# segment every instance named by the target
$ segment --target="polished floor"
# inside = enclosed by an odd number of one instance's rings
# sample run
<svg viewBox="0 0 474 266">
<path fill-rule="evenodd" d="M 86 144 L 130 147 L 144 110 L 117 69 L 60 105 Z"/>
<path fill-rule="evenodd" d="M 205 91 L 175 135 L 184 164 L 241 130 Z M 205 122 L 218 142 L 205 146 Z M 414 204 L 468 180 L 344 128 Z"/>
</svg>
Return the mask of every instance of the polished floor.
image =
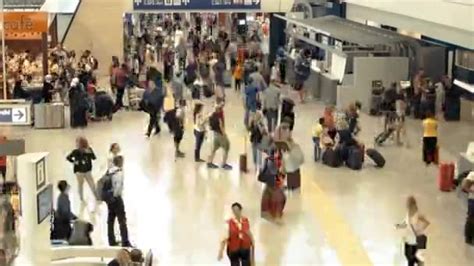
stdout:
<svg viewBox="0 0 474 266">
<path fill-rule="evenodd" d="M 153 250 L 161 265 L 224 265 L 216 260 L 218 245 L 224 230 L 224 222 L 234 201 L 243 203 L 245 213 L 249 218 L 257 242 L 256 259 L 258 265 L 401 265 L 403 261 L 400 235 L 393 227 L 404 217 L 404 198 L 411 193 L 417 196 L 421 209 L 433 224 L 429 229 L 429 248 L 427 252 L 427 265 L 471 265 L 474 258 L 474 249 L 464 246 L 462 232 L 466 205 L 456 194 L 438 192 L 436 185 L 437 168 L 423 166 L 420 156 L 420 122 L 409 121 L 410 148 L 388 145 L 380 149 L 388 161 L 385 169 L 377 169 L 367 163 L 361 171 L 352 171 L 346 168 L 332 169 L 311 161 L 310 127 L 321 113 L 323 105 L 313 102 L 298 106 L 294 138 L 305 149 L 306 161 L 303 167 L 303 185 L 300 192 L 289 193 L 283 225 L 272 224 L 260 218 L 260 201 L 262 186 L 257 182 L 254 174 L 240 174 L 237 169 L 238 155 L 244 151 L 241 97 L 228 89 L 226 112 L 227 130 L 232 142 L 230 161 L 234 167 L 234 171 L 209 170 L 203 165 L 195 164 L 191 157 L 194 141 L 189 113 L 183 148 L 187 155 L 185 159 L 174 160 L 172 137 L 166 130 L 159 135 L 148 140 L 143 136 L 147 118 L 144 113 L 122 111 L 110 122 L 94 123 L 84 130 L 35 130 L 28 128 L 2 128 L 10 137 L 25 138 L 28 152 L 49 151 L 50 180 L 67 179 L 72 185 L 72 202 L 74 210 L 80 217 L 95 223 L 94 244 L 106 245 L 106 207 L 102 206 L 94 213 L 95 203 L 89 190 L 85 189 L 88 200 L 86 206 L 81 206 L 76 192 L 77 184 L 70 165 L 64 158 L 73 147 L 76 136 L 87 136 L 98 157 L 94 165 L 93 175 L 97 180 L 105 170 L 108 146 L 115 141 L 121 144 L 126 161 L 125 170 L 125 202 L 131 239 L 138 247 Z M 474 126 L 462 123 L 441 123 L 441 160 L 453 160 L 472 137 Z M 373 135 L 382 127 L 379 119 L 362 115 L 362 137 L 370 147 Z M 204 155 L 209 147 L 206 142 Z"/>
</svg>

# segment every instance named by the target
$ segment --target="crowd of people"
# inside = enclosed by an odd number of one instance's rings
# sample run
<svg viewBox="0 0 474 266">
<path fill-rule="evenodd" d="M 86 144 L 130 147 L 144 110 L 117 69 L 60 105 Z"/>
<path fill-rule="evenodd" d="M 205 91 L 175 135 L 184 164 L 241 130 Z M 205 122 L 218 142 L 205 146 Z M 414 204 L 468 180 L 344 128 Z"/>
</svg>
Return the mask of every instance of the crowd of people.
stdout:
<svg viewBox="0 0 474 266">
<path fill-rule="evenodd" d="M 232 37 L 226 31 L 218 29 L 216 17 L 206 17 L 207 23 L 200 14 L 194 14 L 190 22 L 179 15 L 161 15 L 140 26 L 140 31 L 134 33 L 136 38 L 130 43 L 129 51 L 135 51 L 121 63 L 118 57 L 113 57 L 110 67 L 110 87 L 116 98 L 114 102 L 107 93 L 101 94 L 97 86 L 95 71 L 99 62 L 86 50 L 76 63 L 75 53 L 64 50 L 60 45 L 51 52 L 50 73 L 45 77 L 44 102 L 52 101 L 54 91 L 64 96 L 67 91 L 71 112 L 71 127 L 86 127 L 90 112 L 107 116 L 123 107 L 127 90 L 132 84 L 145 87 L 145 91 L 139 105 L 140 109 L 148 115 L 149 121 L 145 135 L 149 138 L 162 133 L 161 119 L 167 126 L 174 142 L 176 159 L 185 158 L 185 153 L 180 144 L 185 136 L 190 134 L 185 128 L 186 115 L 191 108 L 195 144 L 193 158 L 196 163 L 206 163 L 208 169 L 233 169 L 228 157 L 232 142 L 226 131 L 226 87 L 232 86 L 235 92 L 243 97 L 243 125 L 246 129 L 255 173 L 265 186 L 260 204 L 262 217 L 281 224 L 286 201 L 285 190 L 299 189 L 301 185 L 301 167 L 305 161 L 302 149 L 292 134 L 296 123 L 295 104 L 292 98 L 284 94 L 286 66 L 286 51 L 282 48 L 278 51 L 276 65 L 266 66 L 258 41 L 261 33 L 257 31 Z M 66 158 L 73 166 L 73 171 L 77 179 L 79 199 L 84 202 L 83 186 L 86 181 L 98 203 L 104 202 L 108 208 L 107 228 L 109 246 L 132 247 L 128 232 L 125 203 L 122 197 L 124 181 L 123 169 L 125 161 L 118 143 L 110 145 L 107 173 L 96 183 L 91 173 L 96 155 L 85 137 L 79 137 L 76 143 L 76 147 Z M 313 126 L 314 159 L 332 167 L 339 167 L 345 162 L 350 169 L 359 170 L 366 152 L 381 168 L 384 162 L 379 161 L 381 154 L 373 155 L 357 137 L 362 128 L 359 121 L 360 103 L 355 101 L 342 111 L 328 105 Z M 233 217 L 227 221 L 228 228 L 219 248 L 218 259 L 226 252 L 232 265 L 253 265 L 255 242 L 251 233 L 249 220 L 242 214 L 243 206 L 237 202 L 232 205 Z M 69 196 L 70 185 L 64 179 L 58 182 L 59 193 L 51 238 L 66 240 L 72 245 L 92 245 L 91 233 L 94 227 L 89 223 L 82 221 L 72 212 Z M 418 210 L 416 199 L 410 196 L 407 200 L 407 218 L 396 227 L 406 230 L 405 254 L 410 265 L 419 264 L 423 259 L 422 249 L 426 248 L 425 230 L 431 223 Z M 425 112 L 423 124 L 423 159 L 426 164 L 436 163 L 438 141 L 437 122 L 432 111 L 422 108 Z M 391 110 L 384 115 L 384 132 L 395 132 L 399 144 L 404 131 L 405 101 L 403 97 L 390 97 L 387 91 L 387 104 Z M 308 50 L 302 50 L 295 63 L 296 81 L 293 87 L 302 103 L 305 99 L 303 86 L 308 74 Z M 466 242 L 472 243 L 474 176 L 463 183 L 463 188 L 469 192 L 469 213 L 466 225 Z M 132 262 L 143 263 L 141 252 L 123 249 L 109 265 L 127 265 Z M 201 152 L 206 138 L 210 138 L 210 153 L 206 159 Z M 120 227 L 120 242 L 115 238 L 114 225 L 117 219 Z M 222 160 L 216 163 L 215 156 L 219 149 L 223 150 Z M 241 170 L 247 170 L 246 157 L 239 166 Z M 103 111 L 105 103 L 96 104 L 102 100 L 108 103 L 109 109 Z"/>
</svg>

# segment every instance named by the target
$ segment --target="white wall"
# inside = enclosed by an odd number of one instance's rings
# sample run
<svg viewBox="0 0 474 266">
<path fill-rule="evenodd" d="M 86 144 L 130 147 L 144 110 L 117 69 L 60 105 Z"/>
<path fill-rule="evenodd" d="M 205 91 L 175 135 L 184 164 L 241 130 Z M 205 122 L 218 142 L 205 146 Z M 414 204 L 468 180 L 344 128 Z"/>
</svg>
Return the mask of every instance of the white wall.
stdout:
<svg viewBox="0 0 474 266">
<path fill-rule="evenodd" d="M 379 23 L 388 25 L 412 32 L 417 32 L 424 35 L 454 43 L 463 46 L 474 49 L 474 1 L 470 0 L 347 0 L 348 4 L 347 11 L 347 18 L 353 20 L 372 20 Z M 464 4 L 457 2 L 469 2 L 473 4 Z"/>
</svg>

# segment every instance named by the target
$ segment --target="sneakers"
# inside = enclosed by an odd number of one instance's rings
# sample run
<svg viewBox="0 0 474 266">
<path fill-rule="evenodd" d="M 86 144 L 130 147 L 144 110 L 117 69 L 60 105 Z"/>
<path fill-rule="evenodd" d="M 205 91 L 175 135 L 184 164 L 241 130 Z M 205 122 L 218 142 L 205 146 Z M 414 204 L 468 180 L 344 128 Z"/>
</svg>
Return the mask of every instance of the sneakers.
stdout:
<svg viewBox="0 0 474 266">
<path fill-rule="evenodd" d="M 183 152 L 179 151 L 178 150 L 175 154 L 176 157 L 179 158 L 184 158 L 185 156 L 185 154 Z"/>
<path fill-rule="evenodd" d="M 222 164 L 222 168 L 225 170 L 232 170 L 232 166 L 228 164 L 224 164 L 223 166 Z"/>
<path fill-rule="evenodd" d="M 195 159 L 196 164 L 197 163 L 201 163 L 206 162 L 204 160 L 200 159 Z"/>
<path fill-rule="evenodd" d="M 216 165 L 217 164 L 211 163 L 207 163 L 207 167 L 210 169 L 217 169 L 220 167 Z M 227 170 L 231 170 L 233 169 L 231 165 L 227 164 L 223 164 L 221 167 L 222 169 Z"/>
<path fill-rule="evenodd" d="M 207 167 L 210 169 L 215 169 L 220 168 L 218 166 L 213 163 L 209 162 L 211 163 L 207 163 Z"/>
</svg>

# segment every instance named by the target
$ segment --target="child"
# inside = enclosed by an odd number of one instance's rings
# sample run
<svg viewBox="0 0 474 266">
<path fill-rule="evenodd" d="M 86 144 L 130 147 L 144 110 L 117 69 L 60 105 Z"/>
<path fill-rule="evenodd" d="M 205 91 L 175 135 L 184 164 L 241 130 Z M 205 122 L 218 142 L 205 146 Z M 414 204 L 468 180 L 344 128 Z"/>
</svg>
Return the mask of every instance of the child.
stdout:
<svg viewBox="0 0 474 266">
<path fill-rule="evenodd" d="M 234 70 L 233 74 L 235 85 L 235 91 L 241 92 L 241 87 L 243 72 L 243 67 L 241 62 L 239 61 L 236 66 Z"/>
<path fill-rule="evenodd" d="M 438 149 L 437 145 L 438 133 L 438 123 L 433 113 L 429 111 L 426 113 L 426 117 L 423 121 L 423 159 L 426 165 L 433 163 L 438 164 Z"/>
<path fill-rule="evenodd" d="M 324 119 L 325 118 L 321 117 L 318 122 L 313 128 L 312 132 L 314 145 L 314 161 L 316 162 L 320 160 L 321 156 L 321 145 L 320 147 L 321 138 L 323 131 Z"/>
</svg>

